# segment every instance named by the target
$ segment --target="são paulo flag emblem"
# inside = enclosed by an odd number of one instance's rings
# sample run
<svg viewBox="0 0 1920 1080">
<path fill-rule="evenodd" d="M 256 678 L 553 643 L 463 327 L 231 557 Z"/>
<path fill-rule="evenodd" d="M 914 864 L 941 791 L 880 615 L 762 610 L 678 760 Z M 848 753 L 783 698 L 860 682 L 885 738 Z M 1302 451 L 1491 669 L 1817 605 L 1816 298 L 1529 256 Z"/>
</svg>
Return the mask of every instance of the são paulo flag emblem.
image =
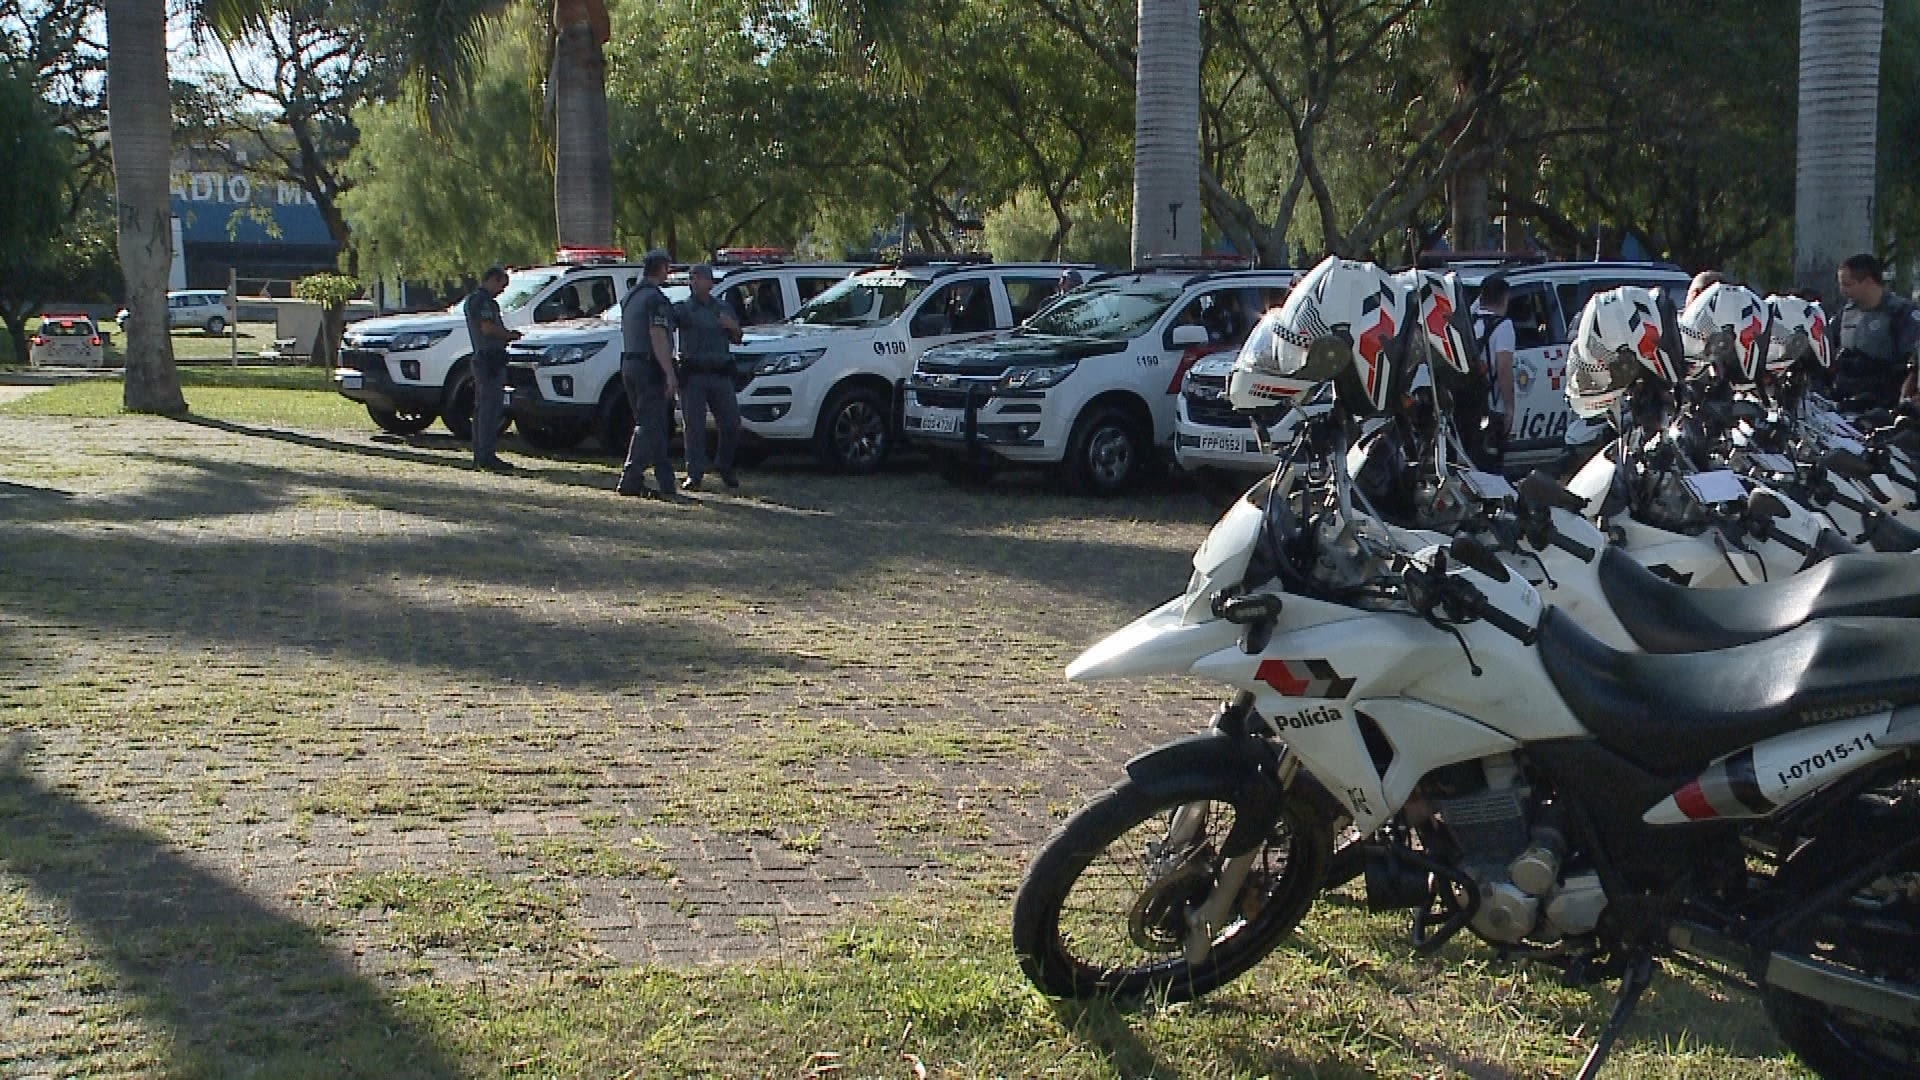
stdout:
<svg viewBox="0 0 1920 1080">
<path fill-rule="evenodd" d="M 1343 698 L 1350 694 L 1355 684 L 1355 679 L 1341 677 L 1326 659 L 1285 660 L 1269 659 L 1262 662 L 1255 673 L 1256 680 L 1267 684 L 1284 696 L 1311 698 Z"/>
</svg>

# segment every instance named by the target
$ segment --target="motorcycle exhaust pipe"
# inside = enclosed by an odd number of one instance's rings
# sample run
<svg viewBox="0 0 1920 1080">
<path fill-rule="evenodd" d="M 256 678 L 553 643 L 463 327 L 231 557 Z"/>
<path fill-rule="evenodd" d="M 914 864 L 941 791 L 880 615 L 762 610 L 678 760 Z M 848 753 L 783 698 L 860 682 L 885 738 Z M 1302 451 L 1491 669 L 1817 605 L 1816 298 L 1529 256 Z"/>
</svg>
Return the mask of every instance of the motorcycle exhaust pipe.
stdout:
<svg viewBox="0 0 1920 1080">
<path fill-rule="evenodd" d="M 1705 926 L 1680 922 L 1669 929 L 1669 942 L 1675 949 L 1737 969 L 1759 971 L 1756 981 L 1836 1008 L 1909 1026 L 1920 1026 L 1920 986 L 1885 981 L 1807 956 L 1779 951 L 1771 952 L 1750 968 L 1752 954 Z"/>
</svg>

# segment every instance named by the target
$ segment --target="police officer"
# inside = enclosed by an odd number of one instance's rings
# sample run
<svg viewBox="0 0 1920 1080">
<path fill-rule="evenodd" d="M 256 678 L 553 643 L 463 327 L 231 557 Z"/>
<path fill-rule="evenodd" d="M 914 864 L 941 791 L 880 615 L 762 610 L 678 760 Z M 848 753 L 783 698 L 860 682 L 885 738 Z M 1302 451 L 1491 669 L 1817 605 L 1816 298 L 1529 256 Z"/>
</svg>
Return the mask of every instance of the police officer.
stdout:
<svg viewBox="0 0 1920 1080">
<path fill-rule="evenodd" d="M 1847 302 L 1835 322 L 1838 328 L 1834 386 L 1839 399 L 1859 398 L 1872 407 L 1894 408 L 1901 400 L 1915 397 L 1914 364 L 1920 348 L 1920 305 L 1885 288 L 1881 263 L 1871 254 L 1857 254 L 1846 258 L 1838 267 L 1838 285 Z"/>
<path fill-rule="evenodd" d="M 658 249 L 644 256 L 642 278 L 622 302 L 622 377 L 635 420 L 629 451 L 617 488 L 618 494 L 678 501 L 686 499 L 675 487 L 669 448 L 673 404 L 678 392 L 678 381 L 673 362 L 671 336 L 674 327 L 672 305 L 661 288 L 670 268 L 670 257 Z M 649 491 L 643 476 L 651 465 L 657 486 Z"/>
<path fill-rule="evenodd" d="M 481 278 L 480 287 L 461 304 L 474 354 L 470 364 L 472 373 L 474 412 L 471 443 L 475 467 L 498 472 L 511 471 L 511 467 L 497 456 L 497 443 L 502 422 L 507 364 L 506 346 L 522 335 L 504 326 L 496 299 L 508 283 L 508 273 L 498 265 L 487 268 Z"/>
<path fill-rule="evenodd" d="M 724 484 L 731 489 L 740 486 L 733 462 L 741 429 L 741 419 L 735 391 L 731 345 L 741 340 L 741 326 L 731 311 L 713 295 L 715 279 L 711 265 L 701 263 L 689 268 L 689 297 L 674 306 L 674 320 L 678 330 L 682 376 L 681 397 L 687 476 L 681 487 L 688 491 L 700 491 L 706 469 L 705 435 L 708 410 L 712 410 L 719 428 L 718 456 L 714 464 Z"/>
</svg>

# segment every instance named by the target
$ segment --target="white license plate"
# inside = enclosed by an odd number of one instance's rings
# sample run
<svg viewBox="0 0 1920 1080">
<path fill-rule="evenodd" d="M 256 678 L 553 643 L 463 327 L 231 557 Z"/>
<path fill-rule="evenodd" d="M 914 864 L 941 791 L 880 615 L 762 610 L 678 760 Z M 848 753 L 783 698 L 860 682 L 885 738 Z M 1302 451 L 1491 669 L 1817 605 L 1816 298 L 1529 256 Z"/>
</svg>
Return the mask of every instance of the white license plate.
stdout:
<svg viewBox="0 0 1920 1080">
<path fill-rule="evenodd" d="M 363 375 L 357 372 L 349 374 L 344 373 L 336 376 L 340 389 L 345 390 L 358 390 L 363 388 Z"/>
<path fill-rule="evenodd" d="M 959 415 L 953 412 L 937 411 L 929 411 L 922 414 L 920 430 L 929 433 L 953 433 L 959 429 Z"/>
<path fill-rule="evenodd" d="M 1245 451 L 1245 443 L 1239 436 L 1212 435 L 1202 434 L 1199 438 L 1198 448 L 1202 451 L 1215 452 L 1232 452 L 1236 453 Z"/>
</svg>

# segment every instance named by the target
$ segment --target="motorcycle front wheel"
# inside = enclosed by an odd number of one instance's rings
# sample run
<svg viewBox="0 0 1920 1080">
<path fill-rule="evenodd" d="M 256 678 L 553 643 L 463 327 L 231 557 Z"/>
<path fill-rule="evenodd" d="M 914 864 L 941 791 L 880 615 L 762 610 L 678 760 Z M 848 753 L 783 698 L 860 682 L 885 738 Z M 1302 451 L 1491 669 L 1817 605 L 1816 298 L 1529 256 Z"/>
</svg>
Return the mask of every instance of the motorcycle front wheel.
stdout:
<svg viewBox="0 0 1920 1080">
<path fill-rule="evenodd" d="M 1196 775 L 1146 790 L 1129 780 L 1102 794 L 1070 818 L 1051 838 L 1028 869 L 1014 902 L 1013 941 L 1024 972 L 1039 989 L 1056 997 L 1185 1000 L 1205 994 L 1252 968 L 1298 924 L 1323 886 L 1331 855 L 1331 831 L 1305 799 L 1285 795 L 1275 826 L 1264 839 L 1227 918 L 1202 963 L 1187 963 L 1188 912 L 1208 899 L 1225 862 L 1219 850 L 1238 817 L 1232 801 L 1244 797 L 1226 777 Z"/>
<path fill-rule="evenodd" d="M 1912 986 L 1920 979 L 1920 852 L 1911 847 L 1887 868 L 1885 873 L 1812 922 L 1797 944 L 1811 955 L 1890 982 Z M 1915 1080 L 1920 1077 L 1920 1027 L 1896 1024 L 1804 998 L 1771 986 L 1765 990 L 1766 1013 L 1784 1042 L 1820 1076 L 1850 1080 Z M 1790 889 L 1808 893 L 1893 846 L 1910 845 L 1920 826 L 1920 778 L 1914 776 L 1898 787 L 1865 797 L 1863 803 L 1885 798 L 1887 809 L 1847 820 L 1841 841 L 1817 839 L 1795 852 L 1775 878 Z"/>
</svg>

